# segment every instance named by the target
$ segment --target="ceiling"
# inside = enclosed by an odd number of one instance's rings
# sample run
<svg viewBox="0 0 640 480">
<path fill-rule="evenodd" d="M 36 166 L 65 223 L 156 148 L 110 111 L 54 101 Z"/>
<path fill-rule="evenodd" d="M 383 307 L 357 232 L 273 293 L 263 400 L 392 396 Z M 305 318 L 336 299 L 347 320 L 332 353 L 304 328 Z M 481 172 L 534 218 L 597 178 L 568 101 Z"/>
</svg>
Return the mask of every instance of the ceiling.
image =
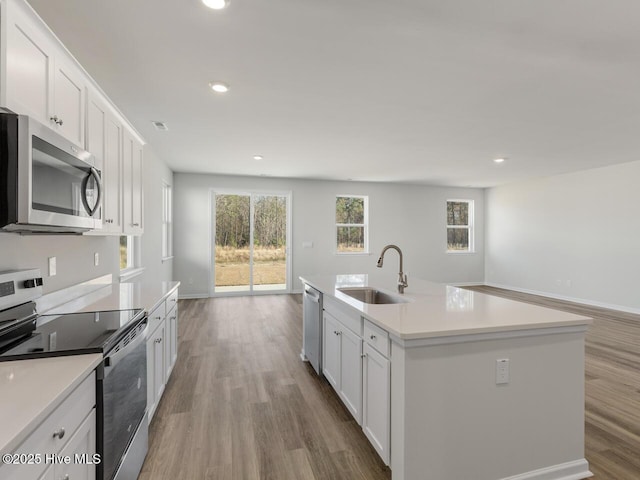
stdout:
<svg viewBox="0 0 640 480">
<path fill-rule="evenodd" d="M 232 0 L 227 10 L 209 10 L 198 0 L 30 0 L 31 4 L 135 126 L 159 156 L 175 171 L 305 178 L 418 183 L 436 185 L 487 187 L 529 178 L 640 160 L 640 3 L 629 0 L 465 0 Z M 207 85 L 214 79 L 230 84 L 228 94 L 214 94 Z M 170 129 L 166 132 L 155 131 L 151 121 L 164 121 Z M 508 157 L 500 166 L 491 159 Z"/>
</svg>

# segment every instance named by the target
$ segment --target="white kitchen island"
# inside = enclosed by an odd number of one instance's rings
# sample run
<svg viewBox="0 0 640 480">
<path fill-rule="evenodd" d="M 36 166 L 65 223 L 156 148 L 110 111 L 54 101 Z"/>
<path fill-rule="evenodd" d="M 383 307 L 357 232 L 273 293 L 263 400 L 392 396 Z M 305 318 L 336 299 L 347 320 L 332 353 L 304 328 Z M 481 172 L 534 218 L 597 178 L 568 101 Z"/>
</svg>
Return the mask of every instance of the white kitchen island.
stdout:
<svg viewBox="0 0 640 480">
<path fill-rule="evenodd" d="M 323 293 L 325 308 L 324 327 L 323 372 L 380 455 L 391 467 L 393 480 L 576 480 L 591 477 L 584 455 L 584 336 L 591 319 L 554 310 L 417 279 L 409 279 L 409 286 L 401 296 L 395 290 L 395 276 L 388 271 L 381 275 L 333 275 L 305 276 L 300 279 Z M 340 288 L 360 288 L 370 286 L 403 298 L 405 303 L 379 305 L 361 302 L 341 292 Z"/>
</svg>

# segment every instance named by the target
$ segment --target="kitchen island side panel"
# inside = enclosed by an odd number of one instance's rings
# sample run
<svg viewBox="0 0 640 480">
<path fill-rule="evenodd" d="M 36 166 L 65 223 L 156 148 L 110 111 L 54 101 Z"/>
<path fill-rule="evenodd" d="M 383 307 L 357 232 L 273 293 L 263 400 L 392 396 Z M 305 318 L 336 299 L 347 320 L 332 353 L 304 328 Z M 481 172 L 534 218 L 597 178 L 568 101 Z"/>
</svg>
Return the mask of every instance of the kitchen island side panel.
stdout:
<svg viewBox="0 0 640 480">
<path fill-rule="evenodd" d="M 392 379 L 392 480 L 434 479 L 441 480 L 459 480 L 464 477 L 479 480 L 496 480 L 526 474 L 527 479 L 544 478 L 536 470 L 547 469 L 545 479 L 564 478 L 565 464 L 585 472 L 584 478 L 590 476 L 584 456 L 584 332 L 543 335 L 452 344 L 404 348 L 396 344 L 392 346 L 393 378 L 403 369 L 405 375 Z M 510 382 L 505 385 L 496 385 L 496 363 L 497 359 L 510 359 Z"/>
</svg>

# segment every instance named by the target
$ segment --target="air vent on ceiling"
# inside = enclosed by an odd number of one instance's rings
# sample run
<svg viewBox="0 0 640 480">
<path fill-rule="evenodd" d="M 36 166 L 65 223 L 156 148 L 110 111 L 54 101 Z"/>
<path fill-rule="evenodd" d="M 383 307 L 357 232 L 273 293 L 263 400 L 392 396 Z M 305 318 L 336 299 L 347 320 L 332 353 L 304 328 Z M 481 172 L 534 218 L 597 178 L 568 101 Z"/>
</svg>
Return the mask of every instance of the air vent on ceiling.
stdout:
<svg viewBox="0 0 640 480">
<path fill-rule="evenodd" d="M 153 124 L 156 130 L 163 131 L 167 131 L 168 129 L 167 125 L 165 123 L 158 121 L 152 121 Z"/>
</svg>

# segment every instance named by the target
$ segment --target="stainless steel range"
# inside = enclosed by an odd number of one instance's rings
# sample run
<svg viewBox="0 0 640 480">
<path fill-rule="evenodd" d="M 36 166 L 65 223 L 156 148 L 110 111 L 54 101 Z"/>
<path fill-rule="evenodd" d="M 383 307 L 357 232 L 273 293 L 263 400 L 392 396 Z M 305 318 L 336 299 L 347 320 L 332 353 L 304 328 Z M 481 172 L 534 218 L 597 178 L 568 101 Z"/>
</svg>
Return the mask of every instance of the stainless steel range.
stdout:
<svg viewBox="0 0 640 480">
<path fill-rule="evenodd" d="M 97 369 L 96 403 L 97 423 L 97 451 L 103 460 L 97 467 L 97 480 L 129 480 L 137 478 L 147 452 L 148 430 L 146 411 L 147 388 L 146 355 L 147 317 L 143 310 L 104 311 L 48 315 L 38 315 L 35 302 L 42 292 L 42 279 L 38 270 L 0 272 L 0 361 L 92 353 L 103 353 L 104 359 Z"/>
</svg>

